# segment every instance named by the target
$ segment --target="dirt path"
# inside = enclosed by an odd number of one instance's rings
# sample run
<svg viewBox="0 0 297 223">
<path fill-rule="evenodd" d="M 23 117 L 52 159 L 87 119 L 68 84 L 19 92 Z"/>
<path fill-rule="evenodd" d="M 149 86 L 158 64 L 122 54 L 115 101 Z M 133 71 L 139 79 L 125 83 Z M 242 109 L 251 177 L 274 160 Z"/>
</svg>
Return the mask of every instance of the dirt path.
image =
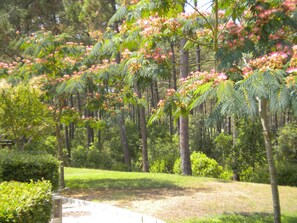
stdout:
<svg viewBox="0 0 297 223">
<path fill-rule="evenodd" d="M 228 183 L 218 182 L 209 182 L 198 185 L 199 187 L 180 189 L 168 189 L 164 188 L 160 189 L 130 190 L 125 189 L 117 190 L 72 190 L 63 192 L 63 195 L 81 199 L 96 201 L 113 205 L 149 215 L 168 221 L 188 218 L 203 217 L 216 214 L 231 213 L 240 213 L 244 214 L 255 213 L 272 213 L 272 207 L 270 186 L 262 184 L 236 183 L 232 182 Z M 280 187 L 281 206 L 284 212 L 297 212 L 297 188 Z"/>
</svg>

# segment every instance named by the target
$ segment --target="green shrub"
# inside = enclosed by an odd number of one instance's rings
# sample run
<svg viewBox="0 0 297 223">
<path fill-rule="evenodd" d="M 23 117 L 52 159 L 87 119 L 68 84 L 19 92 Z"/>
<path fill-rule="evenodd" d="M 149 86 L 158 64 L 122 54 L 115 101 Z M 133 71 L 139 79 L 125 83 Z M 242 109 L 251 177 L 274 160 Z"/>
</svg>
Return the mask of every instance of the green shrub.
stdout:
<svg viewBox="0 0 297 223">
<path fill-rule="evenodd" d="M 87 160 L 88 156 L 86 149 L 82 146 L 77 146 L 77 147 L 72 149 L 71 152 L 71 166 L 76 167 L 86 167 Z"/>
<path fill-rule="evenodd" d="M 281 162 L 277 164 L 277 172 L 278 182 L 280 185 L 297 186 L 297 165 L 296 163 L 288 162 Z"/>
<path fill-rule="evenodd" d="M 218 165 L 217 161 L 208 157 L 204 154 L 199 152 L 192 152 L 190 159 L 191 157 L 192 172 L 193 176 L 199 176 L 210 177 L 219 178 L 223 173 L 223 168 L 219 165 Z M 181 174 L 181 162 L 180 158 L 178 159 L 177 159 L 174 165 L 174 173 Z"/>
<path fill-rule="evenodd" d="M 113 169 L 113 164 L 118 162 L 111 158 L 111 154 L 110 153 L 109 148 L 104 148 L 100 150 L 94 145 L 92 145 L 88 148 L 86 148 L 82 146 L 76 146 L 78 147 L 72 149 L 71 154 L 71 167 L 89 168 L 110 169 L 108 170 Z"/>
<path fill-rule="evenodd" d="M 250 167 L 249 167 L 245 169 L 240 173 L 241 181 L 247 182 L 262 183 L 269 183 L 269 173 L 268 166 L 267 164 L 264 164 L 260 165 L 255 165 L 254 168 Z"/>
<path fill-rule="evenodd" d="M 129 171 L 129 166 L 122 162 L 114 162 L 112 165 L 111 170 L 116 171 Z"/>
<path fill-rule="evenodd" d="M 179 156 L 179 151 L 178 136 L 176 135 L 172 136 L 167 132 L 168 126 L 164 125 L 160 125 L 151 127 L 150 137 L 148 139 L 148 148 L 149 148 L 148 152 L 149 160 L 151 163 L 150 172 L 161 173 L 173 173 L 173 169 L 175 161 Z"/>
<path fill-rule="evenodd" d="M 288 160 L 297 160 L 297 136 L 296 138 L 297 132 L 297 123 L 289 123 L 291 124 L 286 124 L 279 132 L 278 140 L 278 144 L 277 149 L 278 155 L 281 158 Z"/>
<path fill-rule="evenodd" d="M 153 173 L 167 173 L 169 172 L 166 167 L 166 161 L 164 160 L 157 160 L 155 161 L 154 161 L 152 165 L 150 167 L 150 172 Z"/>
<path fill-rule="evenodd" d="M 58 189 L 59 183 L 59 161 L 51 155 L 45 154 L 40 154 L 24 152 L 15 151 L 1 150 L 0 153 L 0 181 L 11 181 L 30 182 L 31 180 L 36 181 L 43 179 L 45 180 L 49 180 L 52 184 L 54 190 Z"/>
<path fill-rule="evenodd" d="M 11 223 L 45 223 L 49 222 L 51 216 L 52 204 L 51 186 L 50 182 L 46 181 L 40 181 L 36 182 L 25 183 L 17 182 L 4 182 L 0 183 L 0 222 Z"/>
</svg>

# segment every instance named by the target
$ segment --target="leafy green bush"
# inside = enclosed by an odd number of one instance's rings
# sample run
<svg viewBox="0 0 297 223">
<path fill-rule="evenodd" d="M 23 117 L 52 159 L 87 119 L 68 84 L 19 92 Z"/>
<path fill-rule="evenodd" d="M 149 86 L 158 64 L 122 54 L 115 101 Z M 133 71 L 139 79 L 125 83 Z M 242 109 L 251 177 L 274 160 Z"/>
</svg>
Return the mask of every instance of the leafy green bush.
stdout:
<svg viewBox="0 0 297 223">
<path fill-rule="evenodd" d="M 88 148 L 86 148 L 82 146 L 76 146 L 78 147 L 72 149 L 71 154 L 71 166 L 74 167 L 93 168 L 108 169 L 112 169 L 114 163 L 108 150 L 108 147 L 107 149 L 103 148 L 104 149 L 100 150 L 93 145 L 92 145 Z"/>
<path fill-rule="evenodd" d="M 219 165 L 218 165 L 217 161 L 208 157 L 204 154 L 199 152 L 193 152 L 191 155 L 192 173 L 194 176 L 198 176 L 213 177 L 218 178 L 222 175 L 223 171 L 223 168 Z M 174 167 L 174 173 L 181 174 L 181 161 L 179 157 L 175 162 Z"/>
<path fill-rule="evenodd" d="M 164 124 L 160 124 L 158 125 L 149 127 L 148 148 L 148 152 L 149 160 L 151 163 L 150 172 L 167 173 L 173 173 L 173 168 L 175 160 L 179 157 L 179 147 L 178 136 L 176 135 L 171 136 L 168 131 L 168 126 Z"/>
<path fill-rule="evenodd" d="M 74 148 L 72 148 L 71 153 L 71 166 L 76 167 L 86 167 L 87 159 L 88 155 L 86 149 L 82 146 L 78 146 Z"/>
<path fill-rule="evenodd" d="M 54 190 L 58 189 L 59 183 L 59 161 L 51 155 L 45 154 L 40 154 L 24 152 L 4 150 L 0 150 L 0 181 L 11 181 L 30 182 L 30 180 L 37 181 L 42 179 L 49 180 L 52 184 Z"/>
<path fill-rule="evenodd" d="M 293 186 L 297 186 L 297 174 L 296 170 L 297 168 L 297 164 L 293 162 L 290 162 L 282 160 L 276 163 L 277 172 L 278 184 L 281 185 Z M 241 172 L 241 180 L 247 182 L 262 183 L 266 183 L 268 184 L 270 182 L 268 165 L 266 164 L 260 166 L 256 165 L 254 168 L 250 167 Z"/>
<path fill-rule="evenodd" d="M 0 183 L 0 222 L 11 223 L 23 223 L 36 222 L 45 223 L 49 222 L 51 216 L 52 204 L 51 186 L 50 182 L 46 181 L 40 181 L 36 182 L 25 183 L 17 182 L 4 182 Z"/>
<path fill-rule="evenodd" d="M 278 182 L 280 185 L 297 186 L 297 164 L 295 163 L 289 162 L 283 163 L 285 162 L 281 162 L 277 164 L 277 172 Z"/>
<path fill-rule="evenodd" d="M 280 158 L 288 160 L 297 160 L 297 136 L 296 138 L 297 132 L 297 123 L 292 123 L 285 125 L 279 132 L 278 140 L 278 144 L 277 151 L 278 149 L 278 154 L 280 157 Z"/>
<path fill-rule="evenodd" d="M 153 173 L 168 173 L 168 170 L 166 168 L 166 161 L 164 160 L 157 160 L 155 161 L 154 161 L 152 165 L 150 167 L 150 172 Z"/>
</svg>

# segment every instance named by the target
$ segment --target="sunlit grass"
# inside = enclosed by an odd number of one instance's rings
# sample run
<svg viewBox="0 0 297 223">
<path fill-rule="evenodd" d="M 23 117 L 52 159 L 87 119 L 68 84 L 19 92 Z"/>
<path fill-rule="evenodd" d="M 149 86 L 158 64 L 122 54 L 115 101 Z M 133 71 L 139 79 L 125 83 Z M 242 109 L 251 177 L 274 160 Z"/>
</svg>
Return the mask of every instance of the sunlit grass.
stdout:
<svg viewBox="0 0 297 223">
<path fill-rule="evenodd" d="M 242 214 L 237 214 L 223 215 L 211 217 L 200 219 L 195 218 L 191 219 L 187 219 L 180 221 L 171 221 L 168 223 L 272 223 L 273 221 L 273 215 L 271 214 L 266 214 L 256 213 L 254 214 L 248 214 L 250 215 Z M 282 215 L 282 223 L 296 223 L 297 221 L 297 215 Z"/>
<path fill-rule="evenodd" d="M 154 202 L 165 202 L 174 200 L 174 212 L 170 206 L 164 206 L 156 212 L 150 214 L 164 220 L 169 223 L 268 223 L 273 222 L 271 191 L 270 185 L 228 181 L 210 178 L 153 173 L 124 172 L 75 168 L 65 168 L 65 175 L 66 185 L 68 189 L 61 193 L 65 196 L 69 196 L 94 201 L 108 203 L 126 208 L 133 207 L 132 203 L 145 201 Z M 282 219 L 282 223 L 297 223 L 297 187 L 290 187 L 283 186 L 279 187 L 282 211 L 283 214 Z M 186 206 L 182 206 L 182 210 L 178 210 L 181 208 L 180 199 L 186 202 Z M 134 209 L 130 210 L 139 211 Z"/>
<path fill-rule="evenodd" d="M 216 179 L 200 177 L 184 176 L 169 174 L 144 173 L 130 172 L 125 172 L 111 171 L 90 169 L 70 168 L 65 168 L 65 178 L 67 187 L 73 189 L 135 189 L 158 188 L 177 188 L 194 187 L 200 184 L 197 183 L 214 181 Z"/>
</svg>

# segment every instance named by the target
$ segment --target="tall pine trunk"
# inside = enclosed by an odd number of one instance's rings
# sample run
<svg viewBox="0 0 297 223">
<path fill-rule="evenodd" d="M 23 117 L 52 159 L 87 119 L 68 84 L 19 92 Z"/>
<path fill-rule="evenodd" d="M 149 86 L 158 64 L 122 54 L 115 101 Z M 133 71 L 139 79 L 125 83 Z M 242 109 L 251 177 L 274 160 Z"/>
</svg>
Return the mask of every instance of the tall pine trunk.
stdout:
<svg viewBox="0 0 297 223">
<path fill-rule="evenodd" d="M 182 170 L 182 174 L 185 175 L 192 175 L 189 145 L 189 127 L 188 125 L 189 119 L 187 114 L 184 114 L 180 116 L 180 153 Z M 182 39 L 181 42 L 181 58 L 180 73 L 182 78 L 186 78 L 188 75 L 188 67 L 189 55 L 188 51 L 184 49 L 184 47 L 186 43 L 186 39 Z"/>
<path fill-rule="evenodd" d="M 233 179 L 235 181 L 240 181 L 240 177 L 238 165 L 238 159 L 237 159 L 239 155 L 237 143 L 238 135 L 237 122 L 237 118 L 235 115 L 231 117 L 231 121 L 232 127 L 233 132 L 232 133 L 233 143 L 232 148 L 234 152 L 235 150 L 235 154 L 232 159 L 232 163 Z"/>
<path fill-rule="evenodd" d="M 56 123 L 56 134 L 57 146 L 58 152 L 57 150 L 58 156 L 58 158 L 60 162 L 60 189 L 64 189 L 65 188 L 64 171 L 64 167 L 63 150 L 62 145 L 63 139 L 61 133 L 61 125 L 59 121 L 57 122 Z"/>
<path fill-rule="evenodd" d="M 140 105 L 139 104 L 139 109 L 140 127 L 141 131 L 142 147 L 142 152 L 143 168 L 143 172 L 149 172 L 149 163 L 148 159 L 147 142 L 147 132 L 145 114 L 145 110 L 144 106 Z M 138 83 L 137 85 L 136 83 L 135 90 L 137 95 L 140 100 L 142 97 L 142 95 L 139 89 Z"/>
<path fill-rule="evenodd" d="M 274 211 L 274 223 L 280 223 L 281 221 L 281 215 L 280 202 L 278 189 L 275 162 L 274 162 L 271 136 L 271 132 L 269 124 L 268 117 L 267 101 L 266 99 L 262 99 L 260 100 L 259 101 L 259 113 L 260 115 L 263 132 L 265 143 L 266 152 L 269 169 L 272 194 L 273 203 Z"/>
<path fill-rule="evenodd" d="M 124 156 L 124 161 L 127 166 L 129 171 L 131 171 L 131 167 L 130 154 L 128 146 L 128 142 L 127 137 L 125 125 L 124 112 L 125 111 L 121 111 L 119 119 L 120 135 L 121 136 L 122 148 Z"/>
</svg>

